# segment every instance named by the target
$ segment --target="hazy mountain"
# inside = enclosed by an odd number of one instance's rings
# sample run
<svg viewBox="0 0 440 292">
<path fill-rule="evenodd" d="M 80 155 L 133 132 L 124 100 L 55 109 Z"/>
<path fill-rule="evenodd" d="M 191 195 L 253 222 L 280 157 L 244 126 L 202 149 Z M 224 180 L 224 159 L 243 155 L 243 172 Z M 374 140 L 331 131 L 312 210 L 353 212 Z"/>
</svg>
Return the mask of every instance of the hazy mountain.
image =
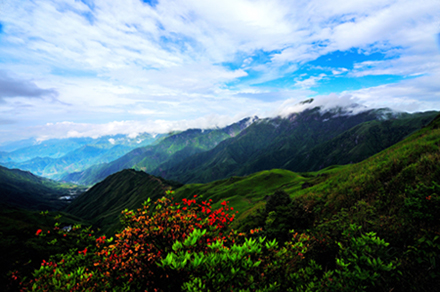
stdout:
<svg viewBox="0 0 440 292">
<path fill-rule="evenodd" d="M 148 172 L 152 171 L 163 163 L 169 163 L 172 165 L 181 161 L 195 154 L 210 150 L 223 141 L 236 136 L 258 119 L 257 118 L 247 118 L 224 128 L 204 130 L 198 129 L 191 129 L 181 132 L 171 134 L 153 145 L 137 148 L 116 160 L 111 162 L 93 166 L 81 172 L 69 174 L 62 178 L 62 180 L 79 183 L 87 185 L 93 184 L 102 180 L 108 176 L 123 169 L 134 168 Z"/>
<path fill-rule="evenodd" d="M 151 134 L 145 133 L 133 138 L 123 135 L 106 136 L 96 139 L 84 138 L 55 139 L 42 142 L 38 144 L 19 149 L 9 153 L 0 153 L 0 163 L 9 168 L 15 168 L 30 171 L 34 174 L 54 179 L 58 179 L 69 173 L 81 171 L 93 165 L 112 161 L 124 155 L 135 148 L 153 143 L 159 136 L 153 137 Z M 61 156 L 59 155 L 72 148 L 74 149 Z M 25 158 L 32 158 L 25 161 L 21 161 Z"/>
<path fill-rule="evenodd" d="M 333 164 L 342 164 L 360 161 L 392 145 L 428 123 L 436 116 L 437 112 L 431 112 L 415 114 L 394 113 L 388 109 L 370 110 L 352 114 L 341 108 L 336 108 L 329 111 L 322 111 L 318 108 L 312 108 L 299 113 L 292 114 L 286 118 L 270 118 L 258 121 L 234 138 L 228 139 L 211 150 L 191 156 L 177 164 L 162 164 L 151 173 L 184 183 L 193 182 L 207 182 L 234 176 L 241 176 L 268 169 L 281 168 L 299 172 L 317 170 Z"/>
<path fill-rule="evenodd" d="M 37 157 L 43 158 L 47 157 L 52 158 L 59 158 L 75 150 L 87 145 L 99 148 L 106 148 L 108 149 L 116 145 L 122 145 L 131 147 L 131 149 L 151 144 L 160 136 L 154 136 L 148 133 L 144 133 L 132 138 L 127 135 L 121 135 L 123 134 L 103 136 L 95 139 L 88 137 L 57 139 L 52 139 L 41 141 L 34 139 L 28 139 L 7 144 L 0 146 L 0 151 L 8 152 L 8 157 L 11 161 L 18 162 L 22 162 L 30 160 Z"/>
<path fill-rule="evenodd" d="M 34 139 L 29 139 L 15 143 L 8 144 L 13 147 L 9 147 L 12 151 L 8 152 L 8 157 L 10 161 L 17 162 L 23 162 L 37 157 L 41 157 L 58 158 L 64 155 L 93 141 L 93 138 L 70 138 L 66 139 L 53 139 L 42 141 L 38 141 Z M 22 146 L 24 147 L 15 148 L 18 146 Z"/>
<path fill-rule="evenodd" d="M 30 138 L 28 139 L 27 139 L 16 141 L 2 143 L 0 146 L 0 151 L 11 152 L 19 149 L 24 148 L 35 145 L 37 143 L 38 143 L 34 138 Z"/>
</svg>

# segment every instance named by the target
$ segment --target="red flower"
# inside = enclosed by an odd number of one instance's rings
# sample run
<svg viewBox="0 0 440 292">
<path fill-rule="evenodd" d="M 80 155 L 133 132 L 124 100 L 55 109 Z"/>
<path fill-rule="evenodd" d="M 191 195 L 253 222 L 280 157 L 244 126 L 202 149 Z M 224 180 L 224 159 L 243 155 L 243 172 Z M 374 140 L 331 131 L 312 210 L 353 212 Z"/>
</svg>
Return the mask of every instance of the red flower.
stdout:
<svg viewBox="0 0 440 292">
<path fill-rule="evenodd" d="M 220 204 L 224 206 L 226 205 L 226 201 L 224 201 Z"/>
<path fill-rule="evenodd" d="M 42 231 L 42 229 L 38 229 L 36 233 L 37 237 Z"/>
</svg>

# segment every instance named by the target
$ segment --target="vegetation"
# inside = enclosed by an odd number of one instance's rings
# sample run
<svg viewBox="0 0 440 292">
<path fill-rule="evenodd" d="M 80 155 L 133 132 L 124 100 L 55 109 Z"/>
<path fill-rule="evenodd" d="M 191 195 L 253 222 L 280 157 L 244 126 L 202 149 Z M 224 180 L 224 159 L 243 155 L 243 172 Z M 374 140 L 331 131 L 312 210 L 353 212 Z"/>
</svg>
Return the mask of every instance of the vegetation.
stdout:
<svg viewBox="0 0 440 292">
<path fill-rule="evenodd" d="M 12 271 L 19 270 L 22 275 L 30 275 L 36 269 L 40 267 L 42 260 L 47 260 L 51 255 L 64 252 L 74 247 L 82 247 L 88 244 L 87 242 L 78 241 L 73 237 L 59 238 L 58 231 L 67 226 L 73 226 L 78 224 L 87 225 L 91 223 L 70 214 L 59 212 L 35 211 L 26 210 L 8 206 L 0 205 L 0 238 L 0 248 L 3 252 L 0 255 L 0 287 L 2 291 L 8 290 L 4 289 L 11 280 L 7 278 L 8 272 Z M 57 244 L 47 244 L 57 238 L 59 239 Z M 40 236 L 35 235 L 38 230 L 42 230 Z M 12 291 L 18 291 L 15 289 L 9 289 Z"/>
<path fill-rule="evenodd" d="M 130 210 L 123 210 L 121 218 L 121 228 L 110 238 L 89 229 L 76 228 L 68 232 L 59 224 L 50 230 L 39 227 L 32 233 L 32 238 L 47 241 L 54 250 L 32 274 L 18 264 L 9 275 L 9 289 L 43 291 L 257 291 L 429 291 L 440 286 L 440 218 L 440 115 L 426 127 L 391 147 L 357 164 L 330 167 L 316 172 L 295 173 L 285 170 L 264 171 L 245 177 L 234 177 L 206 184 L 184 185 L 173 193 L 159 186 L 169 185 L 163 181 L 157 187 L 162 193 Z M 95 198 L 110 191 L 111 186 L 119 188 L 122 192 L 113 194 L 111 198 L 135 202 L 138 195 L 121 198 L 135 186 L 129 177 L 137 177 L 140 173 L 130 170 L 111 177 L 108 182 L 96 186 Z M 101 199 L 94 201 L 87 194 L 75 204 L 88 201 L 84 208 L 100 208 L 100 202 L 108 209 L 112 204 Z M 118 175 L 126 176 L 116 185 Z M 156 181 L 152 176 L 145 181 Z"/>
<path fill-rule="evenodd" d="M 88 221 L 92 223 L 95 228 L 100 228 L 100 234 L 113 234 L 122 227 L 119 221 L 120 213 L 122 209 L 133 209 L 138 207 L 148 198 L 155 200 L 163 196 L 164 191 L 182 186 L 180 184 L 149 175 L 142 171 L 127 169 L 107 177 L 103 182 L 97 184 L 66 207 L 64 211 Z"/>
<path fill-rule="evenodd" d="M 23 290 L 46 291 L 99 291 L 103 290 L 124 291 L 132 290 L 173 291 L 312 291 L 320 290 L 325 291 L 358 291 L 388 283 L 382 281 L 396 270 L 396 261 L 386 254 L 387 243 L 372 233 L 363 233 L 360 227 L 354 224 L 342 234 L 342 242 L 336 242 L 340 248 L 336 260 L 337 264 L 334 269 L 323 271 L 322 267 L 316 263 L 316 246 L 323 242 L 304 233 L 294 233 L 289 241 L 281 248 L 276 239 L 271 241 L 257 234 L 259 230 L 250 230 L 249 235 L 235 232 L 227 227 L 234 219 L 233 208 L 224 200 L 220 209 L 211 209 L 210 201 L 202 201 L 198 203 L 196 199 L 185 199 L 180 203 L 175 203 L 172 198 L 165 197 L 153 203 L 147 201 L 136 211 L 123 211 L 124 230 L 113 238 L 108 239 L 104 236 L 95 239 L 92 234 L 58 231 L 60 238 L 72 236 L 90 244 L 83 249 L 73 248 L 68 252 L 56 255 L 41 264 L 30 279 L 23 279 L 18 272 L 11 274 L 11 285 Z M 41 236 L 45 233 L 38 230 L 35 236 Z"/>
</svg>

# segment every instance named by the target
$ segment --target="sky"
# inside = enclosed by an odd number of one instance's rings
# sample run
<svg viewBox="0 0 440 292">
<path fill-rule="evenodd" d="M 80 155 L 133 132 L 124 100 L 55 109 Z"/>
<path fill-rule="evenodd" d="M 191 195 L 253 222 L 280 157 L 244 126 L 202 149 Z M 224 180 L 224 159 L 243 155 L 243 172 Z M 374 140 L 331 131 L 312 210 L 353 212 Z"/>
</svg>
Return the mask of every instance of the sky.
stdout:
<svg viewBox="0 0 440 292">
<path fill-rule="evenodd" d="M 230 0 L 215 1 L 209 0 L 0 0 L 0 143 L 33 137 L 39 139 L 110 135 L 119 133 L 135 135 L 140 132 L 161 133 L 189 128 L 221 127 L 248 116 L 270 117 L 295 110 L 297 103 L 312 97 L 320 103 L 341 104 L 358 103 L 369 108 L 388 107 L 394 110 L 413 112 L 440 109 L 440 0 L 332 0 L 268 0 L 264 1 Z"/>
</svg>

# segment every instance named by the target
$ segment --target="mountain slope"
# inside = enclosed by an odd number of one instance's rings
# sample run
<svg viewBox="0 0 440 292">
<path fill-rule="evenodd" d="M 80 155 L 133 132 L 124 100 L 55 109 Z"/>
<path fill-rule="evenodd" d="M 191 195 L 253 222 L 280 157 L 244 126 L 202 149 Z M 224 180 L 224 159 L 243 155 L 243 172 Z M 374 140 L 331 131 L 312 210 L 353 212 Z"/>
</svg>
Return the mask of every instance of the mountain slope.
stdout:
<svg viewBox="0 0 440 292">
<path fill-rule="evenodd" d="M 303 152 L 292 154 L 290 160 L 283 164 L 282 168 L 298 172 L 311 171 L 316 171 L 332 165 L 341 165 L 359 162 L 395 144 L 414 132 L 428 124 L 437 116 L 438 112 L 424 112 L 426 113 L 406 114 L 402 114 L 397 118 L 382 120 L 378 120 L 362 123 L 341 134 L 336 137 Z M 260 163 L 267 158 L 261 155 L 256 163 Z M 257 168 L 252 165 L 248 166 L 251 170 Z"/>
<path fill-rule="evenodd" d="M 81 192 L 83 188 L 72 185 L 63 184 L 44 178 L 36 176 L 29 172 L 25 172 L 17 169 L 10 169 L 0 166 L 0 204 L 4 204 L 17 207 L 33 210 L 54 210 L 59 209 L 67 205 L 67 200 L 60 200 L 61 197 L 68 196 Z"/>
<path fill-rule="evenodd" d="M 133 150 L 119 159 L 111 162 L 93 166 L 80 173 L 73 173 L 64 177 L 63 180 L 73 182 L 89 185 L 101 181 L 108 176 L 123 169 L 134 168 L 148 172 L 150 172 L 162 164 L 168 162 L 172 165 L 183 160 L 185 158 L 190 156 L 213 148 L 221 142 L 229 138 L 234 137 L 251 124 L 255 120 L 248 118 L 224 128 L 207 130 L 195 129 L 191 129 L 178 133 L 171 134 L 154 145 L 138 148 Z"/>
<path fill-rule="evenodd" d="M 89 221 L 98 226 L 103 228 L 102 232 L 107 233 L 111 233 L 116 231 L 120 227 L 118 219 L 122 210 L 139 208 L 143 202 L 149 198 L 155 199 L 164 195 L 166 190 L 181 186 L 178 184 L 171 182 L 149 175 L 142 171 L 136 171 L 131 169 L 127 169 L 109 176 L 103 181 L 97 184 L 80 196 L 75 199 L 64 211 L 81 218 Z"/>
<path fill-rule="evenodd" d="M 241 176 L 263 170 L 277 168 L 283 168 L 295 171 L 311 171 L 334 164 L 341 164 L 359 161 L 387 147 L 428 123 L 436 116 L 435 112 L 422 113 L 417 115 L 401 114 L 393 118 L 392 122 L 380 121 L 385 114 L 392 115 L 386 109 L 365 111 L 355 115 L 351 115 L 338 109 L 321 113 L 319 107 L 296 114 L 292 114 L 288 119 L 279 118 L 262 120 L 252 125 L 236 137 L 225 141 L 212 150 L 191 156 L 178 164 L 172 165 L 164 164 L 151 173 L 182 182 L 208 182 L 236 175 Z M 359 126 L 366 122 L 376 121 L 383 130 L 380 137 L 365 129 L 375 128 L 367 125 Z M 355 143 L 346 143 L 340 140 L 354 135 L 362 136 L 361 145 Z M 372 138 L 385 139 L 383 143 L 376 144 L 367 151 L 363 152 L 362 144 L 374 145 L 368 139 Z M 359 127 L 343 136 L 337 137 L 355 126 Z M 337 151 L 341 144 L 337 143 L 345 143 L 344 151 Z M 327 161 L 325 151 L 333 152 Z M 305 158 L 308 162 L 302 163 Z"/>
</svg>

